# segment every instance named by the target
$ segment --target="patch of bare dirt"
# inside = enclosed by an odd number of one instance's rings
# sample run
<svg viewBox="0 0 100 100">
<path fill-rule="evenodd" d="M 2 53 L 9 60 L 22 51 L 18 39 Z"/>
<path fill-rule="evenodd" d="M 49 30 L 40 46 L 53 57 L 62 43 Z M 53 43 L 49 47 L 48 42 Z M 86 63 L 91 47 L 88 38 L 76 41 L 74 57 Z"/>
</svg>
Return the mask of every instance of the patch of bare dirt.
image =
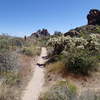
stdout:
<svg viewBox="0 0 100 100">
<path fill-rule="evenodd" d="M 68 72 L 64 73 L 66 72 L 62 73 L 63 72 L 59 73 L 53 73 L 49 72 L 47 73 L 46 71 L 46 85 L 45 85 L 47 88 L 51 86 L 57 81 L 64 80 L 62 79 L 70 81 L 71 83 L 76 84 L 74 85 L 78 87 L 78 90 L 91 89 L 98 89 L 99 88 L 100 90 L 100 69 L 98 69 L 98 70 L 91 72 L 89 76 L 76 75 Z M 47 67 L 48 69 L 48 66 Z"/>
</svg>

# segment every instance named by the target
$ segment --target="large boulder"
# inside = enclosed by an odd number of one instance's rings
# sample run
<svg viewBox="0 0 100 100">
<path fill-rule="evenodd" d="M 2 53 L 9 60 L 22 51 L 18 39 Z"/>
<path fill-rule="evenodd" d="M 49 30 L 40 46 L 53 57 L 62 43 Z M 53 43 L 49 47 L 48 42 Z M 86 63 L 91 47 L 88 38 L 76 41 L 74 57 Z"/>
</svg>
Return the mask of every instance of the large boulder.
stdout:
<svg viewBox="0 0 100 100">
<path fill-rule="evenodd" d="M 89 14 L 87 16 L 88 21 L 88 25 L 100 25 L 100 10 L 95 9 L 91 9 L 89 12 Z"/>
</svg>

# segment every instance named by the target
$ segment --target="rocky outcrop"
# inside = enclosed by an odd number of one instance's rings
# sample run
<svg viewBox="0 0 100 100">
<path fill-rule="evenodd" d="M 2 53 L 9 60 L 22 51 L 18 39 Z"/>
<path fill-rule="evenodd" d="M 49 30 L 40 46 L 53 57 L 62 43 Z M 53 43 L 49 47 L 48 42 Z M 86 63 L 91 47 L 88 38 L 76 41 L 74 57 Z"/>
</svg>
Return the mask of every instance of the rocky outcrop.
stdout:
<svg viewBox="0 0 100 100">
<path fill-rule="evenodd" d="M 100 25 L 87 25 L 79 27 L 78 27 L 72 30 L 70 30 L 70 31 L 65 33 L 64 35 L 67 36 L 68 36 L 68 35 L 72 37 L 75 36 L 80 36 L 84 34 L 100 34 Z"/>
<path fill-rule="evenodd" d="M 95 9 L 91 9 L 89 12 L 89 14 L 87 16 L 88 21 L 88 25 L 100 25 L 100 10 Z"/>
<path fill-rule="evenodd" d="M 38 30 L 37 32 L 31 33 L 33 34 L 29 37 L 37 37 L 35 38 L 41 37 L 45 37 L 50 35 L 47 29 L 41 29 L 43 30 Z"/>
<path fill-rule="evenodd" d="M 79 36 L 80 34 L 78 31 L 74 30 L 70 30 L 70 31 L 65 33 L 64 35 L 67 36 L 68 36 L 68 35 L 72 37 L 75 36 Z"/>
<path fill-rule="evenodd" d="M 70 30 L 70 31 L 65 33 L 64 35 L 67 36 L 68 36 L 68 35 L 72 37 L 75 36 L 80 36 L 82 34 L 98 34 L 99 33 L 100 35 L 100 10 L 95 9 L 91 9 L 89 12 L 88 16 L 87 14 L 88 25 L 82 26 L 83 27 L 78 27 L 72 30 Z"/>
</svg>

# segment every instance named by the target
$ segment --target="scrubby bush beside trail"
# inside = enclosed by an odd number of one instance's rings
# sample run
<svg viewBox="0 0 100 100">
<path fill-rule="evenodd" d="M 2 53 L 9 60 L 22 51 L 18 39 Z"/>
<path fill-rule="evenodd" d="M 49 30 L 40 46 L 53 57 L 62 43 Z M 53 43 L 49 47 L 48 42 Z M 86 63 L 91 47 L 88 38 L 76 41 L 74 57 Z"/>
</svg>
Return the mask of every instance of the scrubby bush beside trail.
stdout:
<svg viewBox="0 0 100 100">
<path fill-rule="evenodd" d="M 29 56 L 33 56 L 33 52 L 32 48 L 28 47 L 24 47 L 22 50 L 22 53 Z"/>
<path fill-rule="evenodd" d="M 24 38 L 12 37 L 7 35 L 4 35 L 0 36 L 0 52 L 4 52 L 4 53 L 8 51 L 13 51 L 11 52 L 16 51 L 19 53 L 19 52 L 26 55 L 31 56 L 39 55 L 40 50 L 41 49 L 37 47 L 41 44 L 39 43 L 43 44 L 41 43 L 42 39 L 41 41 L 37 41 L 35 42 L 32 40 L 26 39 L 28 40 L 22 39 Z"/>
<path fill-rule="evenodd" d="M 64 35 L 51 37 L 49 40 L 47 45 L 50 53 L 48 55 L 49 59 L 47 63 L 46 72 L 47 73 L 48 73 L 46 77 L 46 82 L 50 85 L 56 81 L 63 79 L 67 79 L 72 80 L 73 84 L 75 80 L 75 84 L 79 85 L 79 87 L 81 87 L 81 84 L 83 89 L 89 87 L 84 87 L 87 85 L 83 85 L 87 82 L 88 83 L 88 79 L 84 79 L 85 77 L 90 78 L 89 75 L 92 77 L 92 75 L 95 75 L 95 71 L 98 71 L 96 70 L 100 65 L 98 65 L 98 64 L 100 60 L 100 37 L 98 37 L 98 34 L 89 34 L 84 38 L 83 36 L 77 37 L 73 37 L 67 36 L 65 37 Z M 63 81 L 65 82 L 60 82 L 59 86 L 58 84 L 54 85 L 51 87 L 46 91 L 40 95 L 40 99 L 38 100 L 78 100 L 79 98 L 79 94 L 77 94 L 77 87 L 74 85 L 68 82 L 67 82 Z M 87 81 L 85 82 L 81 82 L 83 81 Z M 77 82 L 81 81 L 80 83 Z M 78 89 L 80 90 L 80 88 Z"/>
<path fill-rule="evenodd" d="M 77 91 L 77 87 L 74 85 L 66 81 L 60 81 L 58 82 L 49 89 L 49 90 L 44 93 L 40 95 L 40 99 L 38 100 L 77 100 L 77 95 L 76 97 Z"/>
<path fill-rule="evenodd" d="M 0 36 L 0 100 L 21 100 L 20 98 L 23 88 L 25 88 L 26 85 L 28 81 L 26 80 L 29 80 L 31 73 L 31 63 L 32 57 L 34 57 L 38 55 L 39 55 L 40 51 L 40 48 L 38 48 L 37 44 L 29 40 L 26 40 L 26 41 L 22 38 L 13 37 L 5 35 L 1 35 L 3 36 Z"/>
<path fill-rule="evenodd" d="M 66 37 L 62 35 L 62 36 L 50 38 L 50 40 L 48 42 L 48 46 L 49 46 L 53 48 L 53 51 L 51 55 L 51 59 L 59 58 L 58 59 L 58 61 L 60 57 L 64 57 L 60 60 L 63 60 L 63 63 L 65 63 L 66 70 L 70 71 L 77 74 L 88 74 L 89 71 L 95 67 L 97 67 L 98 59 L 99 61 L 100 50 L 100 46 L 96 35 L 94 34 L 90 34 L 86 39 L 82 37 L 74 37 L 66 36 Z"/>
<path fill-rule="evenodd" d="M 23 47 L 21 51 L 22 53 L 28 56 L 33 56 L 41 54 L 40 53 L 40 48 L 38 48 L 35 46 L 31 46 L 29 47 Z"/>
<path fill-rule="evenodd" d="M 4 84 L 0 86 L 0 100 L 21 100 L 21 98 L 19 96 L 21 92 L 20 93 L 21 89 L 22 88 L 17 88 L 13 86 L 9 86 Z"/>
<path fill-rule="evenodd" d="M 17 38 L 16 36 L 16 38 L 4 35 L 5 36 L 0 36 L 0 51 L 11 50 L 16 50 L 17 48 L 21 48 L 25 43 L 24 39 L 20 38 Z"/>
<path fill-rule="evenodd" d="M 2 72 L 16 71 L 18 71 L 20 67 L 20 66 L 19 62 L 20 63 L 18 60 L 18 55 L 16 53 L 12 52 L 13 53 L 9 52 L 4 52 L 6 53 L 1 54 L 3 53 L 0 53 L 0 74 L 2 74 Z"/>
<path fill-rule="evenodd" d="M 2 54 L 0 52 L 0 78 L 2 79 L 3 78 L 4 79 L 4 83 L 10 85 L 17 84 L 17 83 L 20 79 L 19 75 L 21 64 L 18 58 L 18 55 L 14 52 L 6 52 Z"/>
<path fill-rule="evenodd" d="M 21 84 L 20 85 L 21 79 L 21 77 L 19 75 L 21 64 L 19 60 L 18 59 L 18 55 L 14 52 L 6 51 L 8 52 L 0 53 L 0 100 L 13 100 L 11 99 L 15 100 L 19 100 L 19 93 L 17 93 L 21 90 L 18 88 Z"/>
<path fill-rule="evenodd" d="M 90 73 L 88 72 L 94 69 L 98 66 L 97 61 L 98 63 L 98 60 L 96 56 L 90 55 L 88 51 L 80 50 L 76 50 L 73 52 L 68 54 L 68 56 L 65 63 L 66 63 L 66 70 L 67 70 L 76 74 L 88 75 Z"/>
<path fill-rule="evenodd" d="M 62 35 L 62 36 L 50 38 L 47 45 L 53 47 L 54 51 L 52 51 L 57 53 L 54 54 L 59 54 L 63 51 L 66 50 L 64 51 L 68 51 L 74 48 L 79 48 L 88 49 L 92 50 L 90 49 L 94 50 L 92 49 L 96 50 L 96 46 L 98 45 L 97 42 L 96 37 L 93 33 L 93 35 L 90 35 L 89 38 L 85 39 L 82 37 L 73 37 L 73 38 L 69 36 L 66 36 L 66 37 Z M 59 53 L 56 52 L 60 51 Z M 92 47 L 94 48 L 91 48 Z"/>
</svg>

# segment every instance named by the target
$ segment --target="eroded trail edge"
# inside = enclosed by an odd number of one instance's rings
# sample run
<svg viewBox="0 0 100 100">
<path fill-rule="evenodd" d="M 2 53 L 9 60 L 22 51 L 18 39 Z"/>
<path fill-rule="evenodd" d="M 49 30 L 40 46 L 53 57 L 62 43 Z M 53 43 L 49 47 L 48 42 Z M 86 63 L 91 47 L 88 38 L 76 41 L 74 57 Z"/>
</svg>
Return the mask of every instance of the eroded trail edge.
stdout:
<svg viewBox="0 0 100 100">
<path fill-rule="evenodd" d="M 40 93 L 42 90 L 44 82 L 45 82 L 44 77 L 44 68 L 41 68 L 41 66 L 35 65 L 33 66 L 35 66 L 34 73 L 31 80 L 25 90 L 22 97 L 22 100 L 38 100 L 38 98 L 40 94 Z M 41 54 L 39 58 L 38 57 L 38 62 L 36 63 L 43 65 L 46 61 L 46 60 L 42 58 L 46 56 L 47 56 L 47 52 L 46 48 L 42 47 L 41 52 Z"/>
</svg>

